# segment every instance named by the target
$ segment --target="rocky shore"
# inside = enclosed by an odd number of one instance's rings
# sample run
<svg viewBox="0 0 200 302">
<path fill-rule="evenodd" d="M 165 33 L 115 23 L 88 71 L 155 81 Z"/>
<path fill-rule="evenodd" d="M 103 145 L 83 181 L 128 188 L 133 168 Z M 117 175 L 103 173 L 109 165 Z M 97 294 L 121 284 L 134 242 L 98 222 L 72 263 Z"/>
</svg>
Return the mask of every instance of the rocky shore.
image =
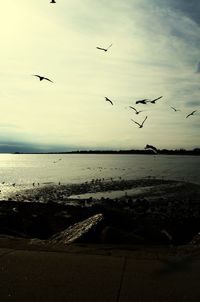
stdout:
<svg viewBox="0 0 200 302">
<path fill-rule="evenodd" d="M 40 244 L 51 245 L 60 244 L 66 245 L 74 242 L 87 243 L 121 244 L 168 245 L 199 244 L 200 220 L 200 186 L 190 183 L 159 179 L 123 180 L 115 181 L 111 179 L 106 181 L 101 179 L 97 179 L 90 182 L 86 182 L 82 184 L 60 185 L 55 185 L 39 187 L 23 191 L 10 195 L 8 199 L 0 201 L 0 234 L 1 238 L 23 238 Z M 117 198 L 107 198 L 103 197 L 99 199 L 94 198 L 97 192 L 110 192 L 119 190 L 124 191 L 124 195 Z M 84 198 L 86 193 L 92 194 L 88 199 Z M 140 192 L 135 189 L 141 188 Z M 78 198 L 73 197 L 78 194 Z"/>
</svg>

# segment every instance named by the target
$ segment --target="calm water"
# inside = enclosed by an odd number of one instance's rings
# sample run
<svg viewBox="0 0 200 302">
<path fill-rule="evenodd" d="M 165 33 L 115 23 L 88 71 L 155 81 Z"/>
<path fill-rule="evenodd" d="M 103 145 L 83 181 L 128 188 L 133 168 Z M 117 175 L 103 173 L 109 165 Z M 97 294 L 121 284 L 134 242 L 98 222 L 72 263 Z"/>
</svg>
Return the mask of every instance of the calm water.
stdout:
<svg viewBox="0 0 200 302">
<path fill-rule="evenodd" d="M 5 186 L 9 186 L 13 183 L 16 183 L 16 186 L 23 186 L 32 185 L 33 182 L 46 183 L 74 183 L 88 181 L 94 178 L 99 178 L 110 179 L 108 178 L 119 179 L 120 176 L 125 179 L 136 179 L 150 176 L 153 177 L 181 180 L 185 180 L 200 184 L 200 157 L 194 156 L 172 156 L 158 155 L 154 156 L 138 155 L 81 155 L 77 154 L 69 155 L 26 155 L 4 154 L 0 154 L 0 183 L 5 182 Z"/>
</svg>

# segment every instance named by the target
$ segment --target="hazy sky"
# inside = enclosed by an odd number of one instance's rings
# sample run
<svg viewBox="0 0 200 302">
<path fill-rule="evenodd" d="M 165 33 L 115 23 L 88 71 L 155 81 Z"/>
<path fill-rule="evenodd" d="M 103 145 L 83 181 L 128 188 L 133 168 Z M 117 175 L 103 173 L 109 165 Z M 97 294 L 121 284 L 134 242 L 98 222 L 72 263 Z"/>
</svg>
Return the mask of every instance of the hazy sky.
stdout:
<svg viewBox="0 0 200 302">
<path fill-rule="evenodd" d="M 143 149 L 146 144 L 151 144 L 161 148 L 194 148 L 200 146 L 199 132 L 200 116 L 200 0 L 57 0 L 57 4 L 49 4 L 50 0 L 6 0 L 1 3 L 0 18 L 0 35 L 1 45 L 0 78 L 1 87 L 0 92 L 1 103 L 0 118 L 0 151 L 35 149 L 48 150 L 87 149 L 125 149 L 138 148 Z M 145 111 L 137 116 L 128 106 L 135 106 L 136 100 L 144 98 L 155 98 L 162 95 L 164 97 L 155 104 L 139 105 L 135 108 Z M 44 81 L 40 82 L 33 74 L 39 74 L 50 78 L 54 83 Z M 139 129 L 131 120 L 141 121 L 148 116 L 143 129 Z M 107 47 L 110 43 L 114 43 L 107 53 L 97 50 L 96 46 Z M 198 110 L 197 115 L 186 119 L 186 115 L 194 110 Z M 104 100 L 105 95 L 113 100 L 114 106 Z M 174 112 L 169 106 L 177 107 L 182 112 Z"/>
</svg>

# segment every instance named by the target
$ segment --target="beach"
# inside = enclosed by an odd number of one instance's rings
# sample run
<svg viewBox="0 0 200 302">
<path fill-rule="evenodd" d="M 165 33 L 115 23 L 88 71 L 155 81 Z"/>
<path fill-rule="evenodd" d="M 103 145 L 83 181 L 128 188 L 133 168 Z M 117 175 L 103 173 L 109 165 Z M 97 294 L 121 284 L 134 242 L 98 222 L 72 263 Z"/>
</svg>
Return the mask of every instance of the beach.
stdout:
<svg viewBox="0 0 200 302">
<path fill-rule="evenodd" d="M 86 182 L 81 184 L 55 185 L 47 185 L 19 191 L 11 193 L 6 200 L 0 200 L 0 207 L 1 223 L 0 228 L 1 236 L 11 236 L 20 238 L 44 240 L 43 244 L 51 241 L 51 237 L 64 231 L 71 227 L 70 232 L 73 233 L 73 226 L 79 223 L 85 222 L 84 227 L 81 225 L 76 227 L 84 229 L 87 224 L 87 219 L 96 215 L 102 215 L 101 222 L 93 227 L 88 233 L 80 232 L 80 236 L 70 243 L 78 242 L 106 244 L 157 244 L 176 245 L 189 244 L 200 231 L 200 211 L 199 206 L 200 186 L 190 183 L 159 179 L 115 180 L 106 181 L 101 179 L 97 179 L 90 182 Z M 67 244 L 63 237 L 60 243 L 61 245 L 63 240 Z M 109 197 L 105 197 L 107 193 Z"/>
</svg>

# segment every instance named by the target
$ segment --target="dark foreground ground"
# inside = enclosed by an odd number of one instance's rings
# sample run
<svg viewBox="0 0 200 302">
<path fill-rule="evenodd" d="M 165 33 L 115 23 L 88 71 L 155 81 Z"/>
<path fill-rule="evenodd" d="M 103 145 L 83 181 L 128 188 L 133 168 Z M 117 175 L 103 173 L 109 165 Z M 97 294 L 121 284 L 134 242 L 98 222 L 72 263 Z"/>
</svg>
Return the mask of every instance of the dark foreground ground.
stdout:
<svg viewBox="0 0 200 302">
<path fill-rule="evenodd" d="M 45 187 L 16 193 L 7 200 L 0 201 L 0 301 L 43 301 L 66 301 L 70 302 L 101 301 L 111 302 L 148 301 L 200 301 L 200 246 L 200 225 L 199 186 L 190 183 L 156 180 L 124 181 L 117 181 L 104 182 L 100 180 L 79 185 Z M 92 198 L 75 200 L 71 197 L 75 194 L 88 193 L 115 190 L 125 190 L 144 186 L 146 189 L 137 194 L 129 195 L 125 194 L 121 198 L 96 200 Z"/>
<path fill-rule="evenodd" d="M 171 301 L 176 301 L 180 302 L 185 301 L 198 302 L 200 299 L 199 275 L 200 267 L 200 249 L 192 247 L 173 248 L 159 247 L 125 246 L 121 247 L 116 245 L 71 245 L 64 249 L 55 248 L 47 250 L 32 246 L 20 243 L 8 242 L 9 248 L 0 248 L 0 301 L 4 302 L 11 301 L 26 301 L 33 302 L 37 301 L 62 302 L 66 301 L 71 302 L 98 302 L 102 301 L 111 302 L 127 302 L 134 301 L 138 302 Z M 13 243 L 16 247 L 11 247 Z"/>
</svg>

